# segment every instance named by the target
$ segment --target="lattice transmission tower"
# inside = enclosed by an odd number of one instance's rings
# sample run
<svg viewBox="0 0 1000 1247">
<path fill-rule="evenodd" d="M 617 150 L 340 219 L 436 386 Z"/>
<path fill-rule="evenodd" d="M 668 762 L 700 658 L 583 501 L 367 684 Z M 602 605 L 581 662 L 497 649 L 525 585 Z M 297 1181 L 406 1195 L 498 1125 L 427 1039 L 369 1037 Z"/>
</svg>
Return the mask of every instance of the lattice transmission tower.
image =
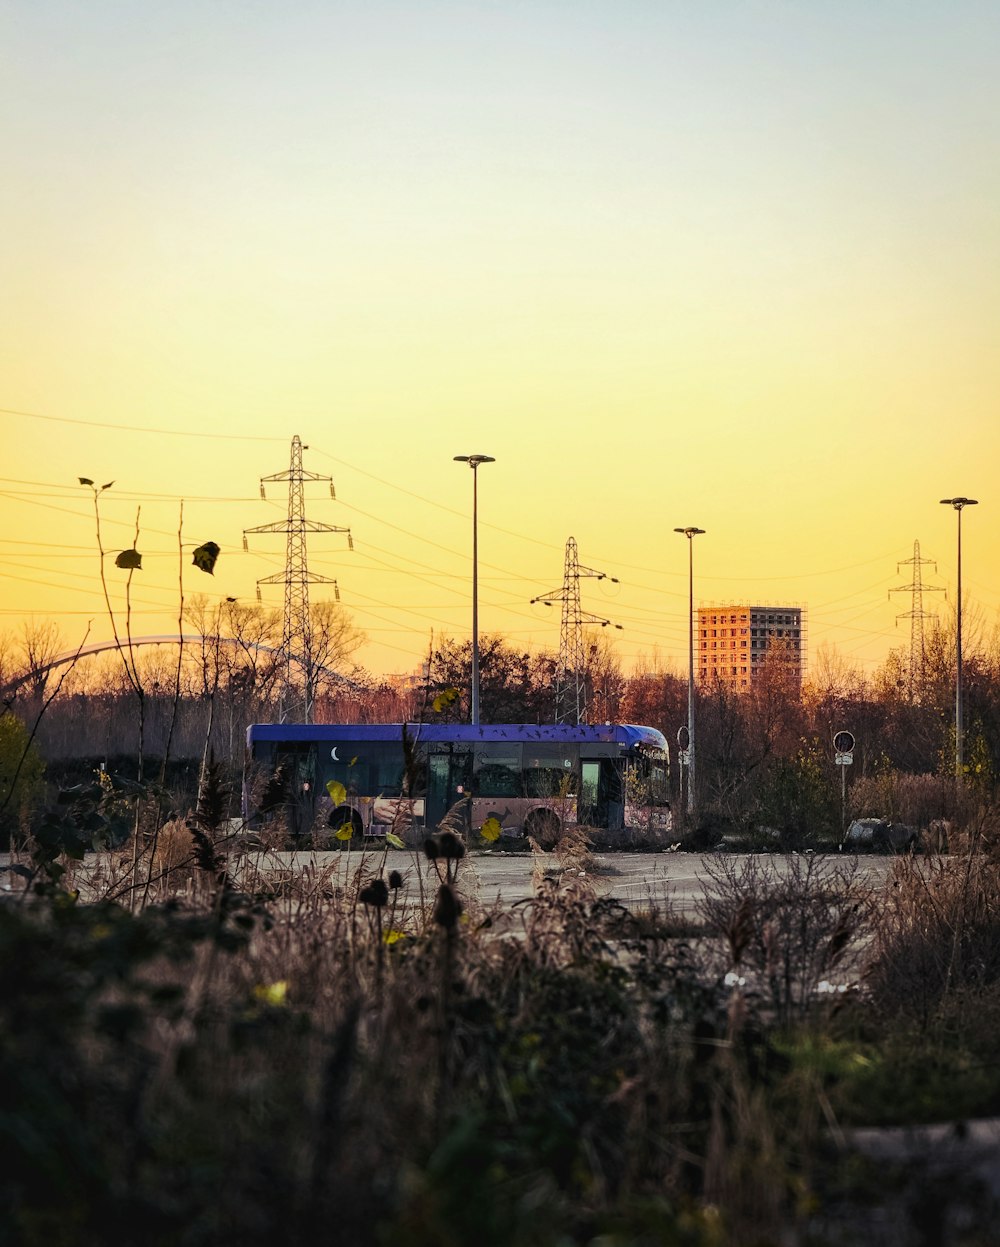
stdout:
<svg viewBox="0 0 1000 1247">
<path fill-rule="evenodd" d="M 555 685 L 555 722 L 581 723 L 586 721 L 586 683 L 587 667 L 583 631 L 584 623 L 621 629 L 620 625 L 583 611 L 581 607 L 580 578 L 608 579 L 612 583 L 618 583 L 617 577 L 609 577 L 607 573 L 579 565 L 576 539 L 571 536 L 566 543 L 563 584 L 561 588 L 531 600 L 532 604 L 540 602 L 550 606 L 559 601 L 562 605 L 559 655 Z"/>
<path fill-rule="evenodd" d="M 333 584 L 337 601 L 340 597 L 336 580 L 308 570 L 306 534 L 310 532 L 347 533 L 349 550 L 354 548 L 350 528 L 334 526 L 305 518 L 304 482 L 328 481 L 331 499 L 336 497 L 331 477 L 306 471 L 302 464 L 303 445 L 299 436 L 292 438 L 290 464 L 288 470 L 260 478 L 260 496 L 266 499 L 265 483 L 288 481 L 288 513 L 285 519 L 243 530 L 244 549 L 248 549 L 247 533 L 287 533 L 286 560 L 284 571 L 257 580 L 257 597 L 261 601 L 260 586 L 266 584 L 284 584 L 282 647 L 284 675 L 280 708 L 280 721 L 312 722 L 315 687 L 309 593 L 309 584 Z"/>
<path fill-rule="evenodd" d="M 919 540 L 915 540 L 913 558 L 897 562 L 897 574 L 902 566 L 913 566 L 911 582 L 889 590 L 889 594 L 907 592 L 911 594 L 911 610 L 897 615 L 897 620 L 909 618 L 911 626 L 908 678 L 910 698 L 917 696 L 923 680 L 925 660 L 924 620 L 935 618 L 934 613 L 923 609 L 923 594 L 927 592 L 944 592 L 943 587 L 926 585 L 923 581 L 921 567 L 933 564 L 936 573 L 936 564 L 933 560 L 921 558 Z"/>
</svg>

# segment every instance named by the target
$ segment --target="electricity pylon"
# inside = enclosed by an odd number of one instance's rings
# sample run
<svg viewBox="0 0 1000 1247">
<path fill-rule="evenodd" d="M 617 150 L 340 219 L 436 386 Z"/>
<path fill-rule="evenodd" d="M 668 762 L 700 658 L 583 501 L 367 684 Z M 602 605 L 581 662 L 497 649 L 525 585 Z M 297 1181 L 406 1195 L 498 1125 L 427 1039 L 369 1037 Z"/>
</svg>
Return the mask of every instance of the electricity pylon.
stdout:
<svg viewBox="0 0 1000 1247">
<path fill-rule="evenodd" d="M 612 583 L 618 583 L 617 578 L 579 564 L 576 540 L 571 535 L 566 544 L 563 585 L 560 589 L 532 599 L 531 604 L 539 602 L 550 606 L 560 601 L 562 605 L 559 657 L 555 685 L 555 722 L 586 722 L 586 681 L 587 667 L 584 650 L 583 627 L 585 623 L 621 629 L 621 625 L 611 625 L 612 621 L 581 611 L 580 578 L 608 579 Z"/>
<path fill-rule="evenodd" d="M 292 439 L 290 465 L 287 470 L 260 479 L 260 496 L 266 499 L 265 483 L 288 481 L 288 514 L 284 520 L 244 529 L 244 549 L 248 549 L 247 533 L 287 533 L 286 560 L 284 571 L 257 580 L 257 597 L 261 599 L 260 586 L 264 584 L 284 584 L 284 601 L 282 643 L 285 671 L 280 707 L 280 721 L 312 722 L 315 685 L 309 595 L 309 584 L 333 584 L 337 601 L 340 597 L 336 580 L 308 571 L 306 532 L 347 533 L 349 549 L 354 550 L 350 529 L 307 519 L 305 515 L 304 481 L 325 481 L 329 483 L 331 498 L 336 498 L 332 478 L 303 470 L 302 462 L 303 443 L 296 434 Z"/>
<path fill-rule="evenodd" d="M 936 564 L 933 560 L 921 558 L 919 540 L 914 540 L 914 557 L 897 563 L 897 574 L 903 565 L 914 567 L 911 582 L 889 590 L 889 594 L 907 592 L 911 594 L 911 610 L 897 615 L 897 619 L 909 619 L 911 623 L 910 650 L 908 674 L 910 699 L 916 698 L 922 683 L 925 663 L 924 619 L 935 618 L 934 613 L 923 610 L 923 593 L 928 592 L 944 592 L 943 587 L 925 585 L 922 580 L 921 566 L 933 565 L 936 573 Z"/>
</svg>

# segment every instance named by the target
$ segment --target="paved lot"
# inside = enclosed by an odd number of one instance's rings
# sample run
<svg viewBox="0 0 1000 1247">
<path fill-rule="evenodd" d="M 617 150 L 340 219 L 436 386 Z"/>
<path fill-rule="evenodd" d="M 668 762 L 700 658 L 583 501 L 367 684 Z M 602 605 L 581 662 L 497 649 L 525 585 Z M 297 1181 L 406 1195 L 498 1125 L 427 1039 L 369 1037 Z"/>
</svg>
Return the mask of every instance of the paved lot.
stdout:
<svg viewBox="0 0 1000 1247">
<path fill-rule="evenodd" d="M 653 901 L 670 901 L 678 910 L 691 910 L 700 896 L 713 863 L 718 866 L 721 854 L 665 853 L 599 853 L 584 867 L 601 895 L 610 895 L 630 907 L 641 907 Z M 554 854 L 492 853 L 472 853 L 462 863 L 462 872 L 475 871 L 480 899 L 486 905 L 498 900 L 507 906 L 534 894 L 533 876 L 537 871 L 558 872 L 566 868 Z M 365 854 L 359 852 L 273 853 L 247 858 L 263 870 L 292 873 L 316 871 L 344 880 L 363 863 L 374 870 L 382 856 L 382 850 Z M 857 860 L 863 877 L 876 884 L 885 878 L 892 858 L 874 856 L 857 858 L 838 854 L 814 858 L 817 868 L 835 870 Z M 397 869 L 409 877 L 418 868 L 433 874 L 433 867 L 414 852 L 389 850 L 386 859 L 387 869 Z M 789 856 L 767 854 L 760 857 L 779 872 L 789 869 Z"/>
<path fill-rule="evenodd" d="M 751 856 L 708 853 L 598 853 L 584 863 L 585 875 L 592 881 L 598 894 L 612 896 L 633 909 L 668 902 L 677 910 L 691 912 L 701 895 L 703 883 L 724 857 L 739 864 Z M 436 878 L 433 867 L 419 852 L 370 848 L 366 851 L 338 852 L 290 852 L 254 851 L 230 857 L 230 868 L 237 879 L 246 871 L 257 871 L 272 879 L 311 875 L 335 886 L 344 885 L 361 867 L 375 874 L 385 855 L 385 870 L 400 870 L 407 882 L 416 883 L 415 872 L 422 871 L 432 887 Z M 532 895 L 538 873 L 558 873 L 571 869 L 554 854 L 538 853 L 472 852 L 462 861 L 461 891 L 465 894 L 477 893 L 482 905 L 511 905 Z M 103 857 L 90 855 L 74 869 L 74 881 L 87 899 L 104 893 L 111 875 L 123 876 L 128 860 L 120 854 Z M 857 861 L 862 877 L 876 884 L 883 880 L 891 866 L 891 857 L 830 854 L 812 859 L 818 869 L 835 870 Z M 759 857 L 779 873 L 786 870 L 793 858 L 769 853 Z M 4 872 L 0 874 L 0 891 L 16 890 L 13 879 Z M 0 868 L 9 865 L 9 854 L 0 855 Z M 111 862 L 121 857 L 116 869 Z"/>
</svg>

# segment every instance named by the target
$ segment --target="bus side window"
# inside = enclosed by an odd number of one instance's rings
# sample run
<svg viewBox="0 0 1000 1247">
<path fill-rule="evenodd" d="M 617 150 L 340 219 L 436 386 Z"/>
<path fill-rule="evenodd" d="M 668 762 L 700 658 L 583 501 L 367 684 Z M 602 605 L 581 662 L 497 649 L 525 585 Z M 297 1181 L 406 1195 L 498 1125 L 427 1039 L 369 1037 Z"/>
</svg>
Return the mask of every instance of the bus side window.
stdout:
<svg viewBox="0 0 1000 1247">
<path fill-rule="evenodd" d="M 492 762 L 480 766 L 476 774 L 476 794 L 485 797 L 521 797 L 519 773 L 511 767 L 500 762 Z"/>
<path fill-rule="evenodd" d="M 519 745 L 513 745 L 489 743 L 476 747 L 474 763 L 474 790 L 476 795 L 488 798 L 510 797 L 517 798 L 522 795 L 521 764 L 521 750 Z"/>
<path fill-rule="evenodd" d="M 580 806 L 597 809 L 599 797 L 599 785 L 600 765 L 598 761 L 583 760 L 581 764 Z"/>
</svg>

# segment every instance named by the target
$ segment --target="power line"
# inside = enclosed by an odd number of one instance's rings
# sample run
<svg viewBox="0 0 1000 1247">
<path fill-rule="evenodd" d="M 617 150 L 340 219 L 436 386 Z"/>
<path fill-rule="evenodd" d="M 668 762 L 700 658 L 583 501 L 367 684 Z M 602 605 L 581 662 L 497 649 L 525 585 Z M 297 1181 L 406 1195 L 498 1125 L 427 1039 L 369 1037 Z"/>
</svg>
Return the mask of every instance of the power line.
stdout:
<svg viewBox="0 0 1000 1247">
<path fill-rule="evenodd" d="M 98 428 L 162 436 L 173 436 L 245 442 L 251 441 L 262 442 L 279 442 L 285 439 L 272 436 L 256 436 L 239 434 L 181 430 L 174 428 L 165 428 L 118 424 L 107 422 L 82 420 L 14 409 L 0 408 L 0 414 L 10 415 L 83 427 Z"/>
</svg>

